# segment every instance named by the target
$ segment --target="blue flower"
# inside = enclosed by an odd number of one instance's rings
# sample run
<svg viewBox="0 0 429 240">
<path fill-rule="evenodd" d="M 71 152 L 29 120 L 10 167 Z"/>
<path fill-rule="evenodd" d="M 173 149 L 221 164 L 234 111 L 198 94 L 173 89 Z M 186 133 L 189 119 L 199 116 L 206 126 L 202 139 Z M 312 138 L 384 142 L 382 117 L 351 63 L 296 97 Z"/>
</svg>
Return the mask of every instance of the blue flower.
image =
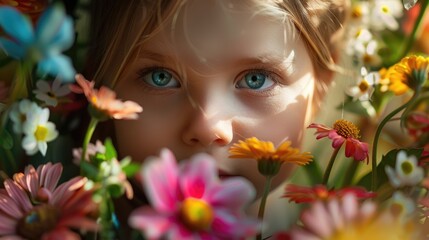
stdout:
<svg viewBox="0 0 429 240">
<path fill-rule="evenodd" d="M 29 18 L 22 14 L 16 8 L 5 6 L 0 8 L 0 26 L 9 37 L 9 38 L 0 37 L 0 46 L 9 56 L 19 60 L 28 59 L 33 62 L 37 62 L 37 73 L 43 75 L 47 74 L 57 76 L 66 81 L 73 81 L 75 72 L 70 58 L 60 53 L 71 47 L 74 41 L 74 37 L 73 22 L 71 18 L 66 15 L 63 7 L 57 3 L 47 9 L 40 18 L 34 29 L 32 24 Z"/>
</svg>

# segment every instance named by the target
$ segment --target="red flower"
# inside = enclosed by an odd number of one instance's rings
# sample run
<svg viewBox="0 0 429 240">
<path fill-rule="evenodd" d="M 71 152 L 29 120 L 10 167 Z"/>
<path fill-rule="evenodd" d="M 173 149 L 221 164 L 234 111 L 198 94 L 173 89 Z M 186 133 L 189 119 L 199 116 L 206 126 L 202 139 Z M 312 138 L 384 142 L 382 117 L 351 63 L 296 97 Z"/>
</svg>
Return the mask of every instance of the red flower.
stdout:
<svg viewBox="0 0 429 240">
<path fill-rule="evenodd" d="M 407 118 L 407 122 L 406 126 L 408 130 L 408 131 L 413 138 L 417 140 L 418 139 L 424 134 L 429 132 L 429 116 L 427 113 L 423 112 L 412 112 Z"/>
<path fill-rule="evenodd" d="M 336 197 L 341 198 L 347 194 L 354 194 L 358 198 L 370 198 L 375 197 L 376 193 L 366 191 L 363 187 L 348 187 L 341 189 L 337 190 L 333 189 L 332 190 L 328 190 L 325 185 L 317 185 L 313 187 L 300 186 L 292 184 L 288 184 L 285 189 L 286 193 L 282 196 L 290 199 L 288 200 L 297 203 L 310 203 L 314 202 L 318 200 L 328 200 Z"/>
<path fill-rule="evenodd" d="M 41 14 L 46 8 L 49 3 L 48 0 L 0 0 L 0 6 L 3 5 L 8 5 L 16 8 L 21 12 L 28 15 L 32 20 L 34 24 L 35 23 Z"/>
<path fill-rule="evenodd" d="M 368 144 L 364 142 L 359 142 L 359 129 L 352 123 L 344 119 L 340 119 L 335 122 L 332 129 L 326 126 L 321 124 L 317 124 L 313 123 L 308 126 L 308 128 L 316 128 L 316 139 L 320 139 L 326 137 L 330 138 L 332 141 L 332 147 L 336 149 L 340 148 L 345 141 L 346 145 L 345 153 L 346 157 L 353 157 L 355 160 L 360 161 L 364 160 L 366 158 L 369 162 L 368 149 Z"/>
</svg>

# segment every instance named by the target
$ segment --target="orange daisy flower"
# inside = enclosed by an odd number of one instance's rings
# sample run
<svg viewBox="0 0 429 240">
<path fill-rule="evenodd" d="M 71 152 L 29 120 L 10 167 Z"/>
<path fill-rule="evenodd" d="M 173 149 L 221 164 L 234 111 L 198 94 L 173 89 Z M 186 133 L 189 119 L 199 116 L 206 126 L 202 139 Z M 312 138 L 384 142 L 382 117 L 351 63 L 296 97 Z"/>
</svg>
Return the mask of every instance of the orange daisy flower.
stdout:
<svg viewBox="0 0 429 240">
<path fill-rule="evenodd" d="M 401 95 L 408 91 L 409 89 L 416 90 L 426 81 L 428 77 L 429 65 L 429 58 L 420 56 L 410 56 L 404 58 L 398 63 L 392 66 L 392 71 L 390 74 L 390 84 L 389 89 L 397 95 Z"/>
<path fill-rule="evenodd" d="M 73 92 L 78 93 L 83 93 L 95 111 L 92 112 L 98 120 L 102 120 L 106 118 L 123 119 L 138 119 L 138 113 L 143 111 L 142 107 L 136 103 L 132 101 L 127 101 L 123 102 L 116 99 L 116 93 L 104 86 L 103 86 L 98 90 L 94 88 L 95 83 L 84 78 L 80 73 L 75 76 L 78 85 L 71 85 L 70 87 Z"/>
<path fill-rule="evenodd" d="M 299 149 L 291 147 L 291 141 L 286 141 L 282 143 L 279 147 L 275 148 L 273 142 L 261 141 L 256 138 L 257 137 L 252 137 L 234 144 L 229 150 L 230 158 L 243 158 L 254 159 L 258 161 L 258 167 L 261 174 L 266 175 L 273 175 L 277 174 L 281 164 L 285 162 L 290 163 L 294 163 L 300 165 L 305 165 L 312 161 L 312 155 L 308 152 L 300 153 Z"/>
</svg>

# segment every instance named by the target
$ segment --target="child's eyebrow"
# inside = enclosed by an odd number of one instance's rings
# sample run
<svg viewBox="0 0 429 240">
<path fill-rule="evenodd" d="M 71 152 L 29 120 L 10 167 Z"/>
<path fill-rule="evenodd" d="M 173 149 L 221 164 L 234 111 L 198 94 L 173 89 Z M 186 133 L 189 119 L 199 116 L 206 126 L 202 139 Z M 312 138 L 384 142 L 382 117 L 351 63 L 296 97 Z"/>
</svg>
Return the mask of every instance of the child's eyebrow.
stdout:
<svg viewBox="0 0 429 240">
<path fill-rule="evenodd" d="M 176 60 L 176 58 L 175 57 L 160 53 L 148 50 L 142 50 L 139 54 L 139 59 L 149 59 L 154 60 L 160 62 L 172 62 Z"/>
</svg>

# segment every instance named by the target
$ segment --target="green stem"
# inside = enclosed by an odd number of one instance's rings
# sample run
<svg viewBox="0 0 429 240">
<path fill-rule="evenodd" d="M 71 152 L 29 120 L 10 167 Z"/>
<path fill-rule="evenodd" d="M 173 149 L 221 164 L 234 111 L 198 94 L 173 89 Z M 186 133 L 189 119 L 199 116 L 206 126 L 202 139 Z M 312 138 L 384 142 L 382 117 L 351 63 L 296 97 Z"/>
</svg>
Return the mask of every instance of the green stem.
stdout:
<svg viewBox="0 0 429 240">
<path fill-rule="evenodd" d="M 415 92 L 411 99 L 407 102 L 390 113 L 382 120 L 378 126 L 374 137 L 372 153 L 372 181 L 371 190 L 375 192 L 377 185 L 377 169 L 376 171 L 377 165 L 377 151 L 379 138 L 381 134 L 381 132 L 384 127 L 390 120 L 393 117 L 398 113 L 404 109 L 413 102 L 417 97 L 419 92 Z"/>
<path fill-rule="evenodd" d="M 343 187 L 345 187 L 351 185 L 353 179 L 355 175 L 360 162 L 355 160 L 353 160 L 350 164 L 346 172 L 343 183 Z"/>
<path fill-rule="evenodd" d="M 19 99 L 28 97 L 31 92 L 31 88 L 28 87 L 31 86 L 31 72 L 33 65 L 29 62 L 24 62 L 19 62 L 16 74 L 16 78 L 13 84 L 12 89 L 11 96 L 9 100 L 8 99 L 9 104 L 11 104 L 17 100 Z"/>
<path fill-rule="evenodd" d="M 266 176 L 266 180 L 263 194 L 261 200 L 258 213 L 258 218 L 262 221 L 263 221 L 265 209 L 267 198 L 269 194 L 271 188 L 272 176 L 268 175 L 270 176 Z M 258 240 L 262 240 L 262 232 L 258 234 L 256 239 Z"/>
<path fill-rule="evenodd" d="M 322 183 L 323 185 L 327 185 L 330 174 L 331 171 L 334 164 L 336 158 L 341 147 L 337 148 L 335 148 L 332 154 L 329 162 L 327 166 L 323 177 L 323 181 Z"/>
<path fill-rule="evenodd" d="M 392 65 L 397 62 L 401 59 L 406 56 L 411 49 L 416 39 L 418 30 L 421 25 L 424 16 L 429 3 L 429 0 L 421 0 L 421 6 L 419 14 L 415 22 L 411 33 L 407 39 L 405 45 L 402 52 L 394 59 L 393 63 L 389 64 L 389 66 Z"/>
<path fill-rule="evenodd" d="M 110 195 L 107 191 L 106 186 L 104 186 L 103 194 L 103 198 L 101 203 L 100 206 L 100 212 L 101 220 L 100 218 L 101 226 L 100 239 L 105 240 L 111 240 L 115 239 L 115 235 L 112 216 L 114 210 Z"/>
<path fill-rule="evenodd" d="M 96 127 L 98 123 L 98 121 L 96 118 L 92 117 L 90 121 L 89 125 L 87 129 L 83 143 L 82 150 L 81 162 L 85 161 L 85 157 L 87 150 L 88 145 L 91 139 Z"/>
<path fill-rule="evenodd" d="M 18 170 L 17 167 L 12 151 L 9 149 L 4 149 L 5 153 L 6 153 L 6 157 L 8 160 L 12 169 L 12 173 L 14 173 Z"/>
</svg>

